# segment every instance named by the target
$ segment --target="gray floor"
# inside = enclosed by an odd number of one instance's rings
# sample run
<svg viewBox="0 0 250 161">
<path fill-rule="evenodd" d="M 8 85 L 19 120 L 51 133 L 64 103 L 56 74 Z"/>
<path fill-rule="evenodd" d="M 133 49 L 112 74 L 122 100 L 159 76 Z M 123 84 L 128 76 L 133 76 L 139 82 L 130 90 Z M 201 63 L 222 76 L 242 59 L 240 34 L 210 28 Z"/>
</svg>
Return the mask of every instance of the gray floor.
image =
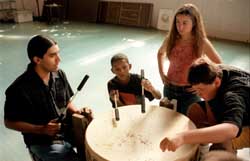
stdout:
<svg viewBox="0 0 250 161">
<path fill-rule="evenodd" d="M 162 84 L 158 72 L 156 54 L 164 38 L 165 33 L 156 30 L 125 27 L 120 26 L 100 25 L 84 23 L 66 23 L 62 25 L 55 25 L 49 26 L 45 24 L 36 22 L 37 23 L 9 24 L 0 24 L 0 105 L 0 157 L 0 161 L 28 161 L 30 158 L 24 144 L 20 133 L 6 129 L 3 124 L 3 107 L 5 98 L 4 91 L 16 77 L 24 71 L 28 62 L 26 54 L 26 48 L 29 37 L 35 34 L 46 34 L 55 38 L 58 42 L 61 49 L 61 58 L 62 56 L 61 68 L 64 69 L 73 88 L 76 91 L 77 86 L 85 74 L 89 74 L 90 78 L 82 90 L 73 102 L 80 107 L 85 106 L 91 107 L 96 112 L 101 112 L 110 109 L 111 105 L 109 101 L 106 86 L 107 81 L 113 76 L 110 70 L 110 59 L 113 54 L 120 52 L 127 54 L 132 64 L 132 72 L 139 73 L 140 69 L 145 69 L 145 75 L 158 89 L 162 90 Z M 245 43 L 217 40 L 211 41 L 223 58 L 224 62 L 250 71 L 250 45 Z M 249 149 L 240 152 L 241 156 L 249 156 Z M 158 104 L 157 100 L 152 102 L 152 104 Z"/>
</svg>

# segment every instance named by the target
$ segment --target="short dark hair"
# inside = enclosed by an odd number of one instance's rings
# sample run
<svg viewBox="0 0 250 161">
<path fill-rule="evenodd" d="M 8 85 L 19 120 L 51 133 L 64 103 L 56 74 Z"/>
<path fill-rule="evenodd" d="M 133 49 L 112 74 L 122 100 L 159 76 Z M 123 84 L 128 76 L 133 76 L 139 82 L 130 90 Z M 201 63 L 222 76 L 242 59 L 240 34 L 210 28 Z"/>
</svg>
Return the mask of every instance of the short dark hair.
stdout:
<svg viewBox="0 0 250 161">
<path fill-rule="evenodd" d="M 116 63 L 116 61 L 124 59 L 129 63 L 128 57 L 124 54 L 122 53 L 117 53 L 119 54 L 115 54 L 111 59 L 111 65 L 112 67 L 115 61 Z"/>
<path fill-rule="evenodd" d="M 43 58 L 44 55 L 50 47 L 56 44 L 58 44 L 54 40 L 48 37 L 41 35 L 36 35 L 32 37 L 29 42 L 27 48 L 28 56 L 31 62 L 33 63 L 33 58 L 36 56 L 40 58 Z"/>
<path fill-rule="evenodd" d="M 222 72 L 218 66 L 206 58 L 200 58 L 193 62 L 189 70 L 188 77 L 188 81 L 191 85 L 195 85 L 200 83 L 207 84 L 212 84 L 217 76 L 221 78 L 222 76 Z"/>
</svg>

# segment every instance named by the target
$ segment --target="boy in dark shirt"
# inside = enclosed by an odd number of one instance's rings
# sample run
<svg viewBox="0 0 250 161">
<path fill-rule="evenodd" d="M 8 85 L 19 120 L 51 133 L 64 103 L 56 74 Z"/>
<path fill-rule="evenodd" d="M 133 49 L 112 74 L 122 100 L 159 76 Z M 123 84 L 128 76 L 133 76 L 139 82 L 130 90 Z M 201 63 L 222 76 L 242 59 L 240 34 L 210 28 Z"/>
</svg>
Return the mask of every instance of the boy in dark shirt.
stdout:
<svg viewBox="0 0 250 161">
<path fill-rule="evenodd" d="M 250 103 L 249 105 L 250 98 L 249 94 L 250 88 L 250 73 L 234 67 L 220 64 L 215 64 L 204 58 L 200 58 L 192 64 L 189 71 L 188 80 L 192 87 L 200 97 L 204 99 L 204 102 L 199 102 L 190 106 L 188 112 L 188 116 L 196 125 L 198 129 L 188 131 L 178 134 L 171 138 L 166 137 L 160 142 L 160 147 L 163 151 L 167 150 L 174 151 L 183 144 L 200 144 L 213 143 L 209 150 L 225 150 L 230 152 L 234 152 L 238 149 L 250 147 Z"/>
<path fill-rule="evenodd" d="M 133 74 L 129 72 L 132 66 L 129 62 L 129 61 L 126 55 L 122 54 L 117 54 L 112 57 L 111 62 L 111 66 L 112 66 L 111 70 L 116 76 L 109 81 L 108 84 L 108 91 L 110 96 L 110 100 L 112 103 L 113 108 L 115 99 L 114 96 L 115 94 L 117 98 L 117 106 L 131 105 L 136 104 L 140 104 L 141 102 L 142 90 L 142 86 L 144 87 L 145 91 L 145 97 L 147 97 L 150 101 L 154 99 L 154 98 L 159 99 L 161 98 L 161 93 L 153 87 L 153 86 L 149 80 L 145 79 L 141 79 L 141 76 L 137 74 Z"/>
</svg>

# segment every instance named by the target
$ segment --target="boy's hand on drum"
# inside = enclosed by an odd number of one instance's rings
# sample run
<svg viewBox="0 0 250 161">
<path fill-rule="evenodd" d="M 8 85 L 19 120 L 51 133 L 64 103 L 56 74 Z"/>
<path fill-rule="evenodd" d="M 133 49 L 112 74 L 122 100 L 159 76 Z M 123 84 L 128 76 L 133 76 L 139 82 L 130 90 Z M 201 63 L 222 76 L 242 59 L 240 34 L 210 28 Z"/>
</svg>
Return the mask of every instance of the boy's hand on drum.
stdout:
<svg viewBox="0 0 250 161">
<path fill-rule="evenodd" d="M 175 152 L 177 149 L 178 148 L 183 144 L 183 137 L 182 139 L 181 135 L 177 135 L 175 137 L 171 138 L 169 138 L 165 137 L 160 143 L 160 147 L 163 152 L 165 152 L 165 150 L 171 151 Z"/>
</svg>

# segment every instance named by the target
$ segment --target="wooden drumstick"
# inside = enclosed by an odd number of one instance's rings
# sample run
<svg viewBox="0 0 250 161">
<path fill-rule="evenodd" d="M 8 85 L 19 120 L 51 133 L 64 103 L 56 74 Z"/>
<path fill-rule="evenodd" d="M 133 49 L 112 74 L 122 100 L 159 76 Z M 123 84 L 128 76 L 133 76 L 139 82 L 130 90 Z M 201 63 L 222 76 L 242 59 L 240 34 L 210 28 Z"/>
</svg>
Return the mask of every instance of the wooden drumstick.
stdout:
<svg viewBox="0 0 250 161">
<path fill-rule="evenodd" d="M 144 90 L 144 86 L 142 86 L 142 91 L 141 104 L 141 112 L 144 113 L 145 113 L 146 109 L 145 111 L 145 99 Z M 141 80 L 145 79 L 144 78 L 144 71 L 145 70 L 141 69 Z"/>
<path fill-rule="evenodd" d="M 85 75 L 83 79 L 77 88 L 77 89 L 76 93 L 72 96 L 67 104 L 67 105 L 63 112 L 62 112 L 57 120 L 57 122 L 62 122 L 63 119 L 67 110 L 68 110 L 68 105 L 71 101 L 72 103 L 74 99 L 75 98 L 79 91 L 81 91 L 82 88 L 85 84 L 89 77 L 88 75 Z"/>
<path fill-rule="evenodd" d="M 116 121 L 119 121 L 120 119 L 119 115 L 119 111 L 117 107 L 117 96 L 115 92 L 114 96 L 115 110 L 115 117 Z"/>
</svg>

